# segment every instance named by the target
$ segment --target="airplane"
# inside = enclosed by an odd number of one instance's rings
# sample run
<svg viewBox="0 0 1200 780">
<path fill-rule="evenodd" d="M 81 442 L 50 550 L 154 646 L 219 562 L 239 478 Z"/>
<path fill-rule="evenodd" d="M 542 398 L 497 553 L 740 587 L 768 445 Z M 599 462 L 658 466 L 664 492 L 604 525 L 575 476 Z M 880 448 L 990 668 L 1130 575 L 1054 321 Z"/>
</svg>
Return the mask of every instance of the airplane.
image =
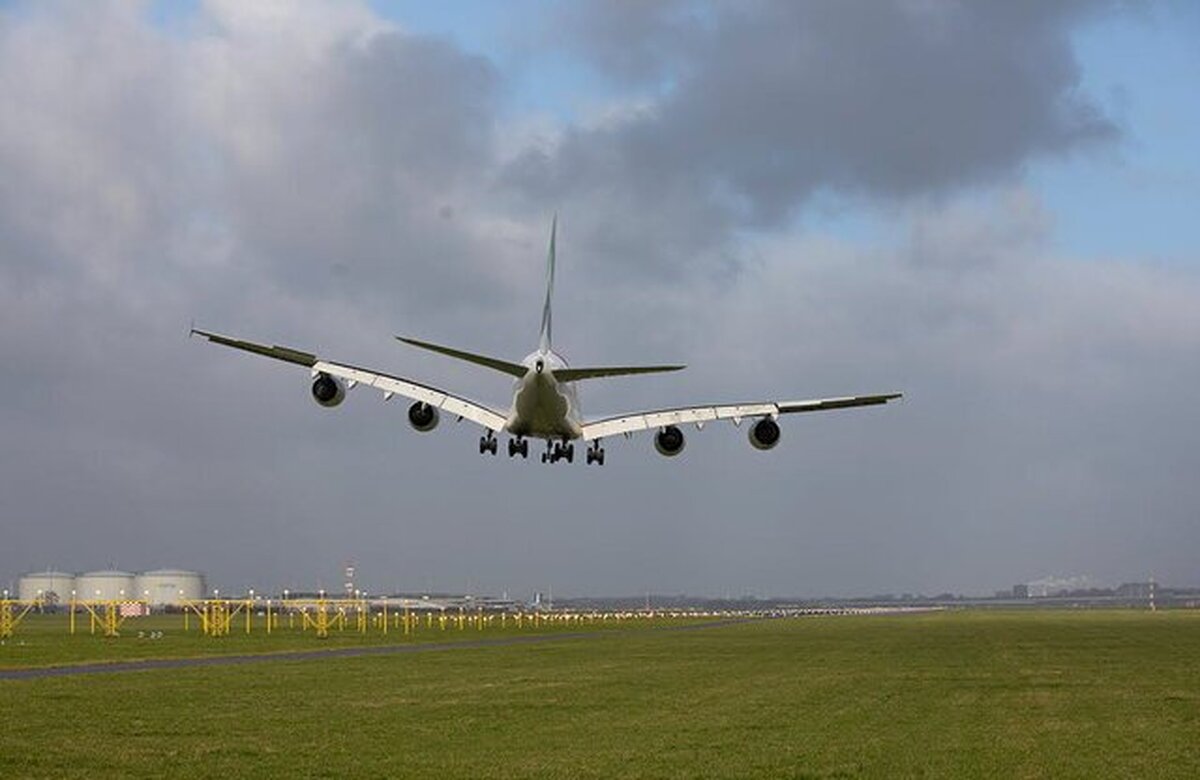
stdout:
<svg viewBox="0 0 1200 780">
<path fill-rule="evenodd" d="M 698 430 L 713 420 L 750 421 L 747 438 L 756 450 L 770 450 L 780 442 L 779 415 L 885 404 L 903 395 L 895 393 L 780 402 L 762 402 L 661 409 L 586 421 L 582 417 L 576 383 L 587 379 L 680 371 L 684 365 L 613 366 L 573 368 L 552 347 L 552 300 L 555 278 L 557 215 L 551 229 L 540 335 L 537 349 L 517 363 L 402 336 L 395 337 L 403 343 L 498 371 L 515 378 L 512 405 L 506 412 L 493 409 L 448 392 L 409 379 L 321 358 L 314 354 L 282 346 L 260 344 L 193 328 L 189 335 L 198 335 L 212 342 L 307 368 L 312 376 L 311 397 L 324 408 L 341 405 L 348 391 L 362 385 L 381 391 L 386 402 L 397 395 L 412 401 L 407 413 L 409 423 L 417 432 L 430 432 L 438 426 L 442 412 L 480 425 L 485 431 L 479 441 L 479 454 L 498 454 L 497 432 L 508 433 L 507 456 L 528 458 L 530 439 L 545 440 L 542 463 L 574 462 L 576 440 L 586 444 L 586 464 L 605 464 L 604 438 L 654 429 L 654 447 L 662 456 L 675 457 L 683 451 L 686 439 L 680 426 L 693 423 Z"/>
</svg>

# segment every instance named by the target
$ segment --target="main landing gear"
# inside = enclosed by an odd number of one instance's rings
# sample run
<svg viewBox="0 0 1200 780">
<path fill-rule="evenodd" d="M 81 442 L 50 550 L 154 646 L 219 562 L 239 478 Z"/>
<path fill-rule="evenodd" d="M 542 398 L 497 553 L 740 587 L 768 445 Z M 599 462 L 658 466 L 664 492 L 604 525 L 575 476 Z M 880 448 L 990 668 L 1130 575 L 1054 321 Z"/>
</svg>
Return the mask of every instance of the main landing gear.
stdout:
<svg viewBox="0 0 1200 780">
<path fill-rule="evenodd" d="M 575 451 L 574 442 L 564 441 L 546 440 L 546 449 L 541 456 L 542 463 L 556 463 L 564 460 L 568 463 L 573 463 Z M 519 456 L 526 460 L 529 454 L 529 440 L 523 436 L 515 436 L 507 440 L 507 451 L 510 458 Z M 605 451 L 597 439 L 586 448 L 586 464 L 605 465 Z M 481 455 L 496 455 L 498 451 L 498 440 L 493 431 L 489 431 L 479 440 L 479 451 Z"/>
<path fill-rule="evenodd" d="M 496 455 L 498 450 L 498 441 L 493 432 L 489 430 L 486 435 L 480 438 L 479 447 L 480 454 L 487 454 Z"/>
<path fill-rule="evenodd" d="M 569 463 L 573 463 L 574 449 L 574 444 L 567 442 L 554 442 L 547 439 L 547 450 L 542 455 L 542 463 L 554 463 L 560 460 L 565 460 Z"/>
</svg>

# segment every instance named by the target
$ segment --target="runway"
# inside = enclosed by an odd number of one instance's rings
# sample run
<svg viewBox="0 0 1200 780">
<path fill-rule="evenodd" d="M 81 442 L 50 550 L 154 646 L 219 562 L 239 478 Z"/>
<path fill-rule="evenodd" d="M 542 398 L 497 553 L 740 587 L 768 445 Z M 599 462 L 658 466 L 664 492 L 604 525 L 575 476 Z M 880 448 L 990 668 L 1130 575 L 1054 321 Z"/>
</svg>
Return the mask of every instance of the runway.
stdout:
<svg viewBox="0 0 1200 780">
<path fill-rule="evenodd" d="M 107 662 L 18 669 L 0 669 L 0 680 L 30 680 L 96 674 L 110 674 L 275 662 L 303 661 L 437 652 L 461 649 L 477 649 L 640 634 L 716 628 L 750 622 L 750 618 L 743 618 L 678 626 L 662 626 L 631 631 L 607 630 L 562 633 L 449 642 L 437 642 L 418 644 L 333 648 L 267 653 Z"/>
</svg>

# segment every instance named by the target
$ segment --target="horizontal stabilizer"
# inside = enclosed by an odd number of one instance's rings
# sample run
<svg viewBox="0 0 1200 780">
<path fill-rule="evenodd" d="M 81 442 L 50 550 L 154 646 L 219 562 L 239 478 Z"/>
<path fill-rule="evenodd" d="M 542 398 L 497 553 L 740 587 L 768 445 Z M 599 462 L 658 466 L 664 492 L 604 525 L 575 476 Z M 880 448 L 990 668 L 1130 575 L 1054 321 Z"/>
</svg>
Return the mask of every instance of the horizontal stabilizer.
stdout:
<svg viewBox="0 0 1200 780">
<path fill-rule="evenodd" d="M 527 372 L 529 368 L 520 364 L 439 345 L 401 336 L 395 336 L 398 340 L 409 345 L 428 350 L 454 358 L 484 366 L 518 378 L 523 377 Z"/>
<path fill-rule="evenodd" d="M 682 370 L 686 366 L 680 365 L 663 365 L 659 366 L 624 366 L 557 369 L 554 373 L 555 378 L 562 382 L 570 382 L 587 379 L 609 377 L 644 374 L 670 372 Z"/>
</svg>

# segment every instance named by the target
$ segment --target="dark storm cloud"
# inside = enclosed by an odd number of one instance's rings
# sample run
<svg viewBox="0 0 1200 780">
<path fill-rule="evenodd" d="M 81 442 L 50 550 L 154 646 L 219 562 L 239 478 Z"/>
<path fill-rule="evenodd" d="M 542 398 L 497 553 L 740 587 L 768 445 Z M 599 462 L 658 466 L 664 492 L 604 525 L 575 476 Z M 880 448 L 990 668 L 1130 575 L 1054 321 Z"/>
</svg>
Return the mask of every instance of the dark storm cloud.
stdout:
<svg viewBox="0 0 1200 780">
<path fill-rule="evenodd" d="M 341 559 L 350 553 L 322 531 L 357 503 L 345 497 L 370 491 L 351 468 L 340 479 L 346 489 L 311 494 L 301 473 L 271 475 L 279 453 L 320 460 L 366 432 L 334 425 L 325 442 L 291 439 L 270 421 L 274 400 L 247 363 L 223 361 L 184 337 L 189 319 L 316 348 L 374 346 L 384 366 L 397 360 L 389 334 L 403 322 L 454 320 L 456 299 L 486 309 L 481 287 L 496 275 L 486 261 L 464 275 L 462 259 L 476 256 L 475 238 L 452 220 L 456 192 L 486 160 L 495 76 L 485 61 L 391 28 L 350 4 L 205 4 L 196 35 L 177 40 L 152 27 L 136 4 L 38 5 L 0 12 L 0 214 L 0 305 L 4 313 L 0 354 L 18 377 L 3 413 L 5 441 L 0 509 L 5 518 L 4 569 L 41 565 L 154 567 L 169 559 L 244 580 L 273 534 L 287 532 L 294 560 Z M 251 548 L 222 552 L 239 527 L 250 529 Z M 286 374 L 280 387 L 304 391 L 306 379 Z M 329 470 L 310 459 L 305 472 Z"/>
<path fill-rule="evenodd" d="M 1117 130 L 1094 99 L 1079 90 L 1079 68 L 1071 50 L 1070 31 L 1100 3 L 807 2 L 712 4 L 602 2 L 570 7 L 564 14 L 573 24 L 576 38 L 602 71 L 635 83 L 656 96 L 644 110 L 632 111 L 623 120 L 568 132 L 555 149 L 532 150 L 514 161 L 508 174 L 518 188 L 547 198 L 619 186 L 636 197 L 636 210 L 681 198 L 704 201 L 721 223 L 776 225 L 814 194 L 824 190 L 891 198 L 938 192 L 1010 175 L 1032 156 L 1059 153 L 1115 137 Z M 706 234 L 711 215 L 695 222 Z"/>
<path fill-rule="evenodd" d="M 472 253 L 467 238 L 448 221 L 459 201 L 459 191 L 473 187 L 479 169 L 488 165 L 496 76 L 487 61 L 465 55 L 448 44 L 382 29 L 364 37 L 360 28 L 326 36 L 317 48 L 299 49 L 286 37 L 233 35 L 200 46 L 194 62 L 202 95 L 201 119 L 206 122 L 219 171 L 219 213 L 242 242 L 238 249 L 269 268 L 277 280 L 304 294 L 323 286 L 362 302 L 389 281 L 409 306 L 420 307 L 426 296 L 403 294 L 414 268 L 423 270 L 423 280 L 450 294 L 462 277 L 447 269 L 447 261 Z M 459 284 L 463 296 L 479 298 L 482 290 Z"/>
</svg>

